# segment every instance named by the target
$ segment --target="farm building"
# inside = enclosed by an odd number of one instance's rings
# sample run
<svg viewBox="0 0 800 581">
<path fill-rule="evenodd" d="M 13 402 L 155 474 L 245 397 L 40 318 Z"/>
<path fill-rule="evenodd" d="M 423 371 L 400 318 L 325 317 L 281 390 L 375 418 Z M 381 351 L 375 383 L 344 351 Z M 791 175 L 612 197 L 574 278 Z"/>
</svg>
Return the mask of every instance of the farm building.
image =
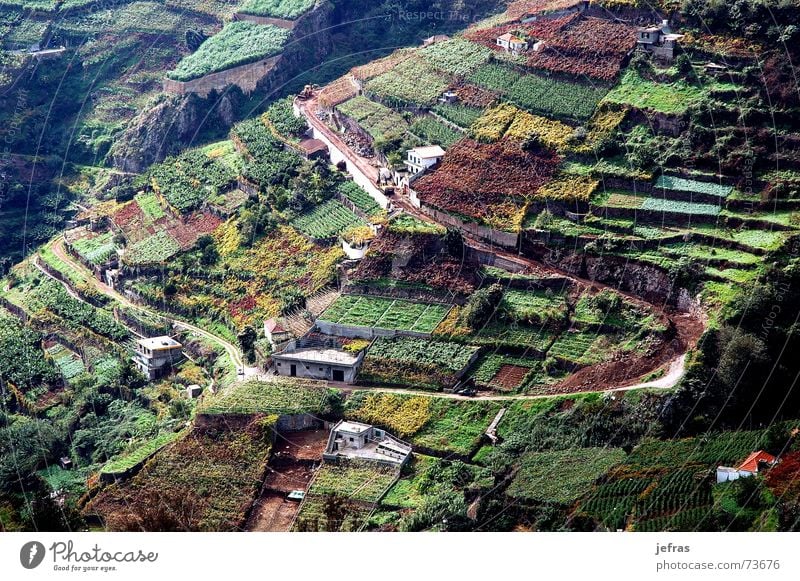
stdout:
<svg viewBox="0 0 800 581">
<path fill-rule="evenodd" d="M 411 149 L 407 151 L 407 158 L 404 162 L 412 175 L 426 170 L 437 164 L 445 156 L 445 152 L 438 144 L 433 146 L 419 147 Z"/>
<path fill-rule="evenodd" d="M 150 380 L 156 379 L 169 371 L 173 365 L 181 361 L 183 357 L 181 344 L 168 336 L 139 339 L 136 343 L 136 349 L 133 361 L 146 377 Z"/>
<path fill-rule="evenodd" d="M 270 318 L 264 322 L 264 333 L 266 337 L 273 349 L 277 349 L 281 345 L 293 339 L 293 336 L 291 332 L 283 319 L 279 318 Z"/>
<path fill-rule="evenodd" d="M 302 154 L 307 160 L 322 159 L 329 159 L 329 152 L 328 147 L 325 143 L 318 139 L 308 138 L 300 142 L 299 145 Z"/>
<path fill-rule="evenodd" d="M 497 38 L 496 42 L 498 46 L 506 51 L 506 52 L 516 56 L 527 50 L 529 46 L 526 40 L 518 36 L 511 33 L 505 33 Z"/>
<path fill-rule="evenodd" d="M 350 421 L 339 421 L 331 431 L 323 458 L 328 461 L 335 461 L 340 458 L 370 460 L 381 463 L 403 466 L 410 457 L 412 448 L 409 444 L 394 437 L 385 431 L 368 424 Z"/>
<path fill-rule="evenodd" d="M 360 365 L 363 358 L 363 352 L 358 354 L 351 353 L 340 348 L 334 339 L 326 341 L 318 340 L 301 339 L 296 341 L 291 341 L 281 352 L 272 354 L 274 369 L 279 375 L 349 383 L 354 383 Z"/>
<path fill-rule="evenodd" d="M 718 466 L 716 473 L 718 483 L 730 481 L 753 476 L 757 474 L 762 470 L 770 467 L 777 463 L 778 459 L 774 456 L 762 450 L 751 453 L 737 468 L 721 466 Z"/>
<path fill-rule="evenodd" d="M 642 27 L 637 30 L 637 48 L 651 53 L 658 59 L 665 61 L 670 62 L 674 59 L 679 40 L 685 35 L 672 33 L 666 20 L 659 26 Z"/>
</svg>

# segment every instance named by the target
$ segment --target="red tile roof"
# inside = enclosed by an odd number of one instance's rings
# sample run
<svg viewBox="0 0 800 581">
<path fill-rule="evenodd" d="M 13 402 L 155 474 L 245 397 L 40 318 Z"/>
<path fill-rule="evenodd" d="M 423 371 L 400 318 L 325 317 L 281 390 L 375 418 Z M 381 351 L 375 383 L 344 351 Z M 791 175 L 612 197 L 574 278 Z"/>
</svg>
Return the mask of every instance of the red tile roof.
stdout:
<svg viewBox="0 0 800 581">
<path fill-rule="evenodd" d="M 774 464 L 776 460 L 776 457 L 762 450 L 754 452 L 737 468 L 739 471 L 743 471 L 755 473 L 759 471 L 759 467 L 760 463 Z"/>
<path fill-rule="evenodd" d="M 273 318 L 266 321 L 265 327 L 269 333 L 283 333 L 288 332 L 277 319 Z"/>
</svg>

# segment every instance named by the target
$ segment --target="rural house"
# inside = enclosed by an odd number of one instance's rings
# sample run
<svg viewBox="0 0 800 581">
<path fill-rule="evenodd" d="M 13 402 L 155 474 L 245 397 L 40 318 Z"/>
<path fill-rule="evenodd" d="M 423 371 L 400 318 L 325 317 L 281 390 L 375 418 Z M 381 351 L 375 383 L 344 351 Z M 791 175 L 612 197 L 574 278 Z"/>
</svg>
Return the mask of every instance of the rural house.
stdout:
<svg viewBox="0 0 800 581">
<path fill-rule="evenodd" d="M 668 62 L 674 60 L 676 50 L 678 46 L 678 42 L 685 35 L 672 33 L 666 20 L 659 26 L 642 27 L 637 30 L 637 48 L 651 53 L 658 59 Z"/>
<path fill-rule="evenodd" d="M 283 319 L 279 318 L 270 318 L 264 322 L 264 333 L 273 350 L 277 349 L 283 344 L 293 339 L 293 336 L 291 332 Z"/>
<path fill-rule="evenodd" d="M 282 351 L 272 354 L 274 370 L 280 375 L 294 377 L 349 383 L 354 383 L 362 360 L 364 356 L 363 352 L 356 354 L 341 349 L 336 340 L 332 338 L 327 340 L 306 338 L 290 342 Z"/>
<path fill-rule="evenodd" d="M 496 44 L 506 52 L 516 56 L 520 54 L 528 49 L 528 42 L 524 39 L 511 33 L 505 33 L 497 38 Z"/>
<path fill-rule="evenodd" d="M 717 466 L 717 483 L 725 482 L 753 476 L 757 474 L 762 470 L 770 467 L 777 463 L 778 459 L 774 456 L 762 450 L 751 453 L 737 468 L 721 466 Z"/>
<path fill-rule="evenodd" d="M 407 150 L 407 158 L 404 162 L 409 169 L 409 173 L 413 175 L 429 169 L 438 163 L 445 155 L 445 151 L 437 144 L 432 146 L 419 147 Z"/>
<path fill-rule="evenodd" d="M 133 361 L 144 375 L 150 380 L 155 379 L 170 371 L 173 365 L 181 361 L 183 357 L 181 344 L 168 336 L 162 336 L 137 340 Z"/>
<path fill-rule="evenodd" d="M 321 140 L 313 138 L 308 138 L 301 141 L 299 145 L 302 154 L 304 158 L 309 160 L 322 159 L 329 159 L 329 150 L 327 145 Z"/>
<path fill-rule="evenodd" d="M 389 465 L 403 466 L 410 457 L 412 448 L 409 444 L 392 436 L 384 430 L 375 427 L 371 425 L 352 421 L 341 421 L 335 425 L 330 434 L 323 458 L 328 461 L 335 461 L 341 458 L 369 460 Z"/>
</svg>

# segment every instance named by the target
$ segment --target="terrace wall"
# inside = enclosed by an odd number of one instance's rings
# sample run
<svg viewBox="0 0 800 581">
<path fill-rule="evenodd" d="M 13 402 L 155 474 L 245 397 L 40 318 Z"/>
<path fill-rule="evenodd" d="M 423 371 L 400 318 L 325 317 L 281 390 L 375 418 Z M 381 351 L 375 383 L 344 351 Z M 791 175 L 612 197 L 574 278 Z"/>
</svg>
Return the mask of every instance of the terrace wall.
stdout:
<svg viewBox="0 0 800 581">
<path fill-rule="evenodd" d="M 449 305 L 455 302 L 463 305 L 466 301 L 466 297 L 462 295 L 454 295 L 446 290 L 403 288 L 404 287 L 394 288 L 373 287 L 369 283 L 361 284 L 356 282 L 352 282 L 347 284 L 343 291 L 345 294 L 354 295 L 368 295 L 384 297 L 388 296 L 395 298 L 430 303 L 436 303 Z"/>
<path fill-rule="evenodd" d="M 283 55 L 277 55 L 269 58 L 231 68 L 226 70 L 208 74 L 196 79 L 188 81 L 181 81 L 165 78 L 163 82 L 163 91 L 168 94 L 181 95 L 192 93 L 205 97 L 212 91 L 221 91 L 230 85 L 236 85 L 246 94 L 253 92 L 261 80 L 274 69 Z"/>
<path fill-rule="evenodd" d="M 326 135 L 311 124 L 311 136 L 325 143 L 328 147 L 330 155 L 330 161 L 334 166 L 341 162 L 345 164 L 347 172 L 353 177 L 353 181 L 368 193 L 383 209 L 387 209 L 390 203 L 388 199 L 385 195 L 358 166 L 352 163 L 349 159 Z"/>
<path fill-rule="evenodd" d="M 246 21 L 261 25 L 272 25 L 291 30 L 295 27 L 296 22 L 291 20 L 262 16 L 240 12 L 236 12 L 233 15 L 233 21 Z"/>
<path fill-rule="evenodd" d="M 373 327 L 337 324 L 321 320 L 317 320 L 315 324 L 317 328 L 321 333 L 349 338 L 373 339 L 379 337 L 389 337 L 404 336 L 422 338 L 427 338 L 431 337 L 431 333 L 427 333 L 407 330 L 385 329 Z"/>
<path fill-rule="evenodd" d="M 455 228 L 469 235 L 473 236 L 502 247 L 516 249 L 519 242 L 519 234 L 506 232 L 487 227 L 473 222 L 467 222 L 453 215 L 435 208 L 424 203 L 419 206 L 421 211 L 432 218 L 437 222 L 446 224 Z"/>
<path fill-rule="evenodd" d="M 519 263 L 514 262 L 488 251 L 474 248 L 467 245 L 468 259 L 474 260 L 483 265 L 490 266 L 494 266 L 512 273 L 523 273 L 527 270 L 525 266 Z"/>
</svg>

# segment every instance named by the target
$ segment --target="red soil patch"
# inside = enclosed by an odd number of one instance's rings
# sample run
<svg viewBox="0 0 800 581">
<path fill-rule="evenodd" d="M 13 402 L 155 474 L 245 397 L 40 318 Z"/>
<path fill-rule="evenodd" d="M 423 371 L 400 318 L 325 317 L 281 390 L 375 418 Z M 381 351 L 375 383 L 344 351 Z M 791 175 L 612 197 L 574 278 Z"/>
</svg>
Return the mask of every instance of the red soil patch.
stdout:
<svg viewBox="0 0 800 581">
<path fill-rule="evenodd" d="M 507 364 L 503 364 L 491 381 L 492 386 L 507 390 L 518 388 L 522 383 L 527 374 L 530 372 L 530 368 L 522 366 Z"/>
</svg>

